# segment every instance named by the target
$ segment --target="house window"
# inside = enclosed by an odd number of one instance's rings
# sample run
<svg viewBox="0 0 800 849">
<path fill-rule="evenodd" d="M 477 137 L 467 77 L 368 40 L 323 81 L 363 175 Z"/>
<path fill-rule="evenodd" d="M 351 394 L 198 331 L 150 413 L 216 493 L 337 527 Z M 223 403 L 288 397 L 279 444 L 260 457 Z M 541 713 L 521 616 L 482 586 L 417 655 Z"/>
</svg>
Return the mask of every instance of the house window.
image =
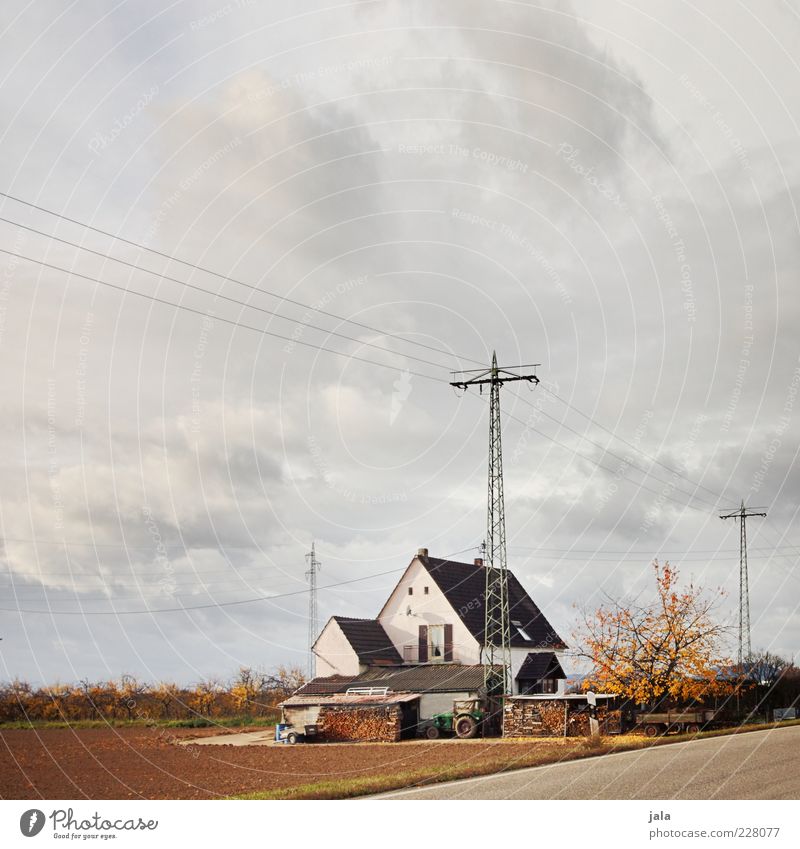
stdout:
<svg viewBox="0 0 800 849">
<path fill-rule="evenodd" d="M 408 594 L 409 596 L 413 595 L 413 587 L 409 587 L 408 590 Z"/>
<path fill-rule="evenodd" d="M 429 662 L 434 663 L 439 662 L 443 662 L 445 657 L 445 625 L 430 625 L 428 629 L 428 648 Z"/>
<path fill-rule="evenodd" d="M 553 678 L 544 678 L 540 680 L 520 682 L 520 690 L 521 694 L 555 694 L 557 691 L 557 679 Z"/>
<path fill-rule="evenodd" d="M 525 640 L 531 642 L 532 639 L 522 626 L 522 622 L 515 620 L 511 623 L 517 630 L 520 636 Z"/>
<path fill-rule="evenodd" d="M 427 595 L 429 594 L 429 588 L 430 587 L 426 586 L 424 588 L 424 594 Z"/>
</svg>

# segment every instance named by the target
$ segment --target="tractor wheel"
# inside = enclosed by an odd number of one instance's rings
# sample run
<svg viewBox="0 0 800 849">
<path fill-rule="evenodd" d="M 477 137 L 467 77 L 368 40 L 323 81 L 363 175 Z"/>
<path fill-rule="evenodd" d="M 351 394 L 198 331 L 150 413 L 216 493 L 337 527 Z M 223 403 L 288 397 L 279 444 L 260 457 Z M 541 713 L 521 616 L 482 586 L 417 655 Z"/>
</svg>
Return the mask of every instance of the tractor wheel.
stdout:
<svg viewBox="0 0 800 849">
<path fill-rule="evenodd" d="M 648 724 L 644 726 L 644 735 L 650 738 L 653 738 L 659 735 L 660 731 L 659 725 L 652 724 Z"/>
<path fill-rule="evenodd" d="M 290 732 L 286 738 L 286 742 L 291 745 L 298 744 L 298 735 L 294 732 Z"/>
<path fill-rule="evenodd" d="M 457 737 L 461 739 L 468 739 L 473 738 L 477 735 L 478 729 L 478 724 L 474 717 L 467 714 L 458 717 L 455 721 L 454 729 Z"/>
<path fill-rule="evenodd" d="M 440 738 L 440 731 L 438 727 L 434 725 L 427 726 L 425 733 L 426 739 L 434 740 Z"/>
<path fill-rule="evenodd" d="M 695 723 L 691 723 L 686 726 L 685 730 L 687 734 L 694 735 L 698 734 L 700 730 L 700 726 Z"/>
</svg>

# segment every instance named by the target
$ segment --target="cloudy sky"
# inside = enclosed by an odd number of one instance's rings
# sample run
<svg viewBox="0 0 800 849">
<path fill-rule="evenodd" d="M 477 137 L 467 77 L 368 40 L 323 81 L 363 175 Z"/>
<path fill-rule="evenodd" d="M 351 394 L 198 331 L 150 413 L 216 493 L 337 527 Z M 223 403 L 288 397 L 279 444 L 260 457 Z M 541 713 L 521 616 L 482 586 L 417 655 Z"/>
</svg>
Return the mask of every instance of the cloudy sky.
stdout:
<svg viewBox="0 0 800 849">
<path fill-rule="evenodd" d="M 669 559 L 687 580 L 730 591 L 719 616 L 734 621 L 738 587 L 738 529 L 718 514 L 744 501 L 769 513 L 748 523 L 754 646 L 792 655 L 800 645 L 797 451 L 800 417 L 798 154 L 800 13 L 791 2 L 493 2 L 486 0 L 319 2 L 7 2 L 0 13 L 0 337 L 2 396 L 0 518 L 0 676 L 48 682 L 135 674 L 146 680 L 227 677 L 238 667 L 306 663 L 305 555 L 314 539 L 322 570 L 319 615 L 373 616 L 417 547 L 470 559 L 485 534 L 487 411 L 486 396 L 453 393 L 449 372 L 486 364 L 495 348 L 502 365 L 538 363 L 539 387 L 508 386 L 503 397 L 509 563 L 562 635 L 570 638 L 578 605 L 598 602 L 598 592 L 635 593 L 651 581 L 651 558 Z"/>
</svg>

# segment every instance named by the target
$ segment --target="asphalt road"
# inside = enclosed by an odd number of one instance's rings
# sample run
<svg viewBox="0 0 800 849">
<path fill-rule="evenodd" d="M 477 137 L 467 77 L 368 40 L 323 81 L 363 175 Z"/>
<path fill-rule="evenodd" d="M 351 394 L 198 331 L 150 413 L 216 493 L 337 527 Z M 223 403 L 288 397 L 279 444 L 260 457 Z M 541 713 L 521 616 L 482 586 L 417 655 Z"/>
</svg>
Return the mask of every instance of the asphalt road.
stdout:
<svg viewBox="0 0 800 849">
<path fill-rule="evenodd" d="M 800 799 L 800 725 L 785 728 L 671 744 L 652 749 L 608 755 L 577 761 L 446 783 L 424 788 L 398 791 L 371 798 L 394 799 L 632 799 Z"/>
</svg>

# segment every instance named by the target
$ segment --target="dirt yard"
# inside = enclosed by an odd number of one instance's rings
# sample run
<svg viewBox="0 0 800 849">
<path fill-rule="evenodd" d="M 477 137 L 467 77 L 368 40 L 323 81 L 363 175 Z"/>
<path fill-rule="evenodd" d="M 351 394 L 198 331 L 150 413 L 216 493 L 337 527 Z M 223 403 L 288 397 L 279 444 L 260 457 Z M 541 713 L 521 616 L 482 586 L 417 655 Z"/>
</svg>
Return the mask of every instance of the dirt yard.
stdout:
<svg viewBox="0 0 800 849">
<path fill-rule="evenodd" d="M 0 797 L 7 799 L 68 798 L 112 799 L 121 798 L 173 799 L 199 799 L 275 790 L 320 782 L 339 782 L 456 767 L 485 772 L 490 766 L 526 766 L 558 747 L 567 758 L 579 744 L 566 741 L 413 741 L 391 744 L 327 744 L 288 746 L 177 745 L 177 741 L 219 734 L 219 729 L 102 728 L 88 729 L 0 730 Z"/>
</svg>

